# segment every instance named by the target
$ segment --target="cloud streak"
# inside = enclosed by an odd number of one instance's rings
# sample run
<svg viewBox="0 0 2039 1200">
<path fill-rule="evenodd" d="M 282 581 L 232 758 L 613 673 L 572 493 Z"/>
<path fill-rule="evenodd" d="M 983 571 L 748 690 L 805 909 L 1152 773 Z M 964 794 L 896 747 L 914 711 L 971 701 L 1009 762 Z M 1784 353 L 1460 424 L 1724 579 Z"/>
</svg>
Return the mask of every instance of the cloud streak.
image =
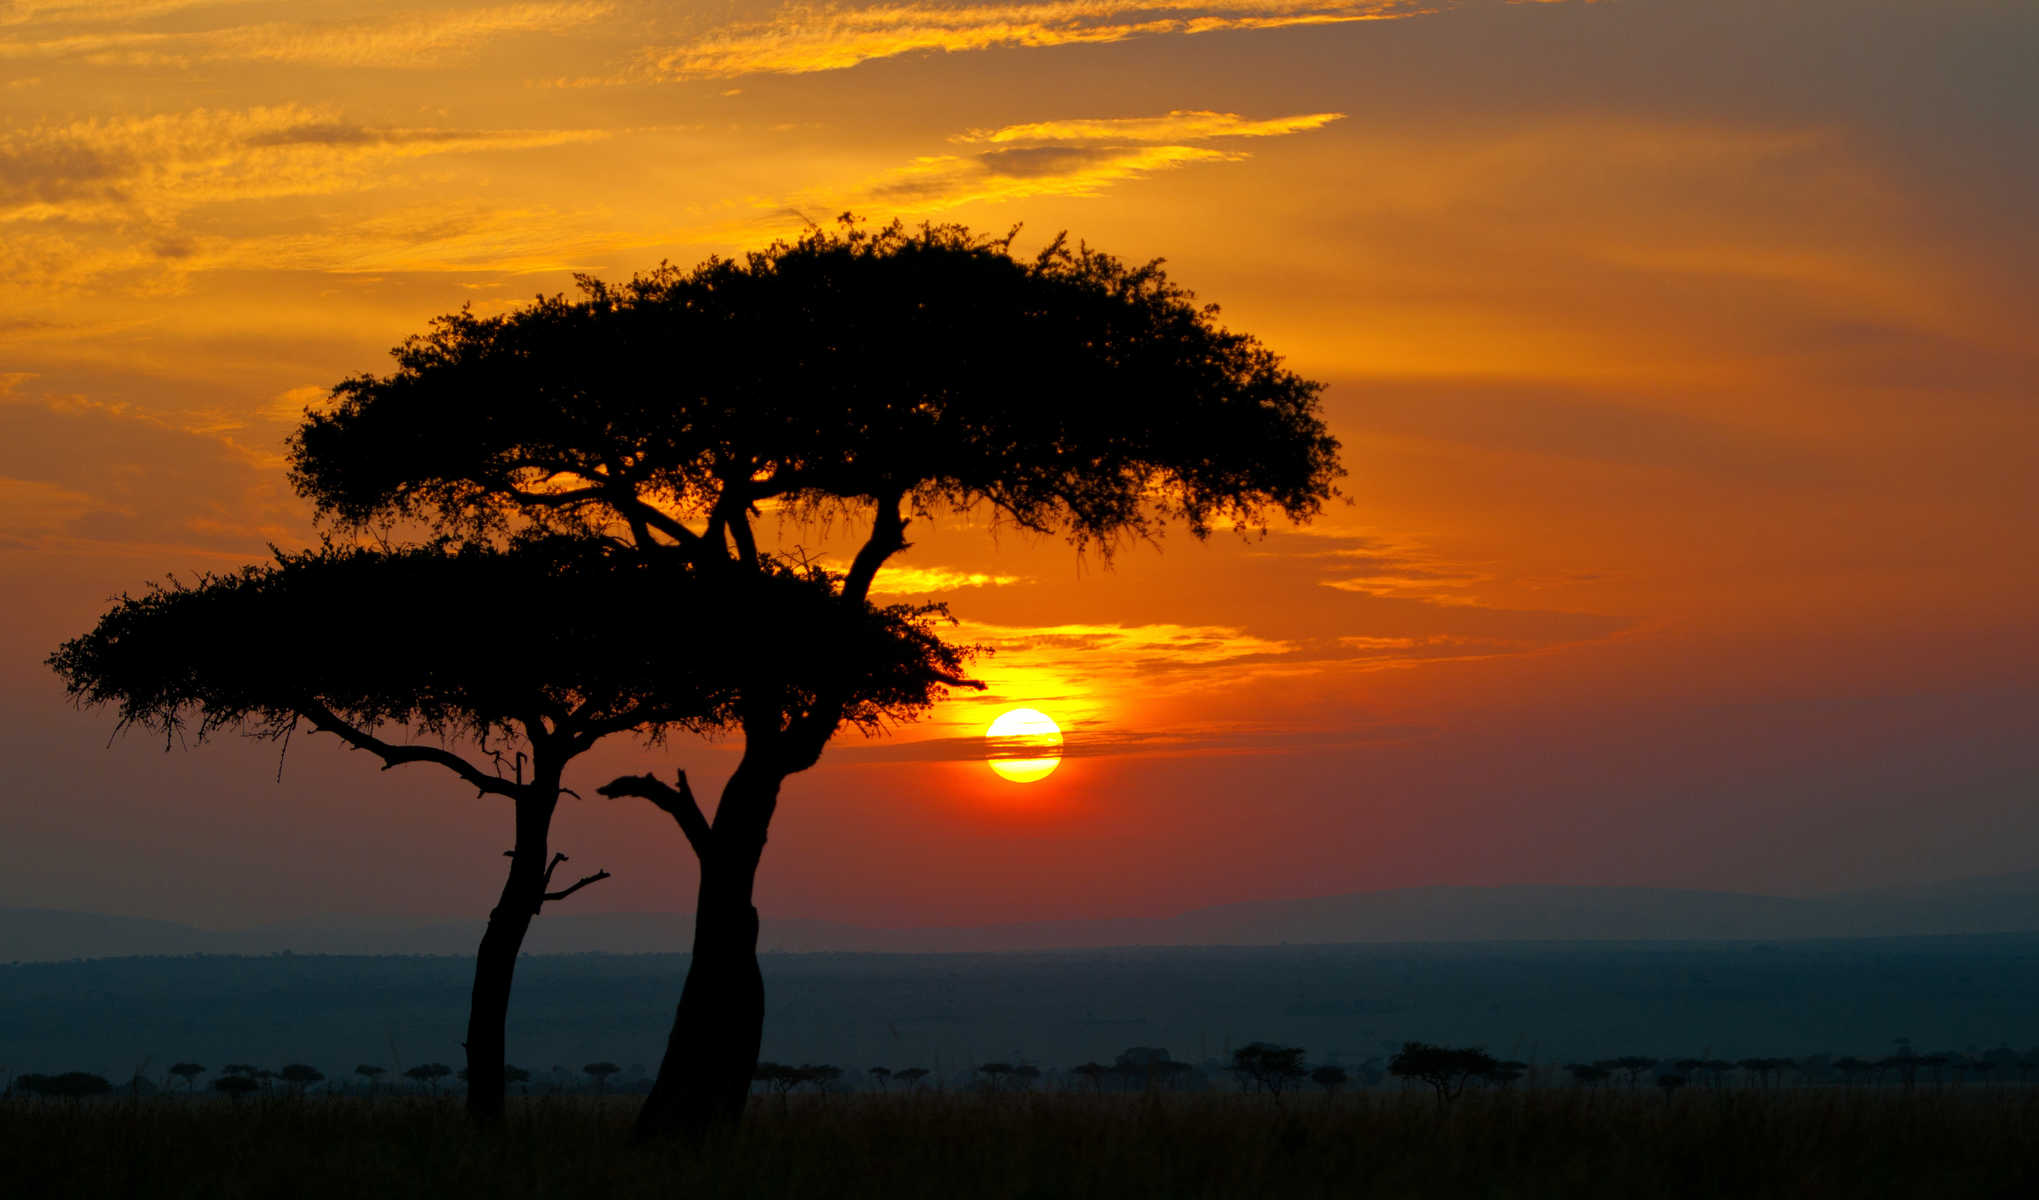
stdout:
<svg viewBox="0 0 2039 1200">
<path fill-rule="evenodd" d="M 815 190 L 792 199 L 791 204 L 936 212 L 974 203 L 1011 201 L 1043 196 L 1092 197 L 1111 187 L 1189 165 L 1244 161 L 1245 151 L 1192 143 L 1229 138 L 1261 138 L 1316 131 L 1345 115 L 1327 112 L 1256 119 L 1206 110 L 1174 110 L 1161 117 L 1072 119 L 967 131 L 950 139 L 954 143 L 988 147 L 973 153 L 920 156 L 847 192 Z"/>
<path fill-rule="evenodd" d="M 241 61 L 349 68 L 431 68 L 471 55 L 492 39 L 520 34 L 560 32 L 587 25 L 613 12 L 614 5 L 596 0 L 567 0 L 563 2 L 518 4 L 450 12 L 406 14 L 383 19 L 324 23 L 263 23 L 194 31 L 122 31 L 0 40 L 0 61 L 74 59 L 101 66 L 179 66 L 195 62 Z M 169 11 L 171 6 L 136 6 L 148 12 Z"/>
<path fill-rule="evenodd" d="M 1198 141 L 1217 138 L 1278 136 L 1318 129 L 1346 116 L 1335 111 L 1253 120 L 1234 113 L 1177 109 L 1159 117 L 1072 119 L 1015 124 L 994 129 L 973 130 L 950 139 L 955 142 L 1019 146 L 1041 144 L 1102 143 L 1114 145 Z"/>
<path fill-rule="evenodd" d="M 1109 43 L 1140 37 L 1335 24 L 1416 16 L 1432 10 L 1411 0 L 1053 0 L 1049 2 L 984 5 L 905 3 L 846 9 L 805 5 L 790 6 L 766 20 L 724 26 L 683 43 L 648 53 L 653 72 L 667 79 L 725 79 L 757 74 L 797 74 L 846 69 L 868 61 L 924 52 L 954 53 L 1009 47 L 1045 47 Z"/>
</svg>

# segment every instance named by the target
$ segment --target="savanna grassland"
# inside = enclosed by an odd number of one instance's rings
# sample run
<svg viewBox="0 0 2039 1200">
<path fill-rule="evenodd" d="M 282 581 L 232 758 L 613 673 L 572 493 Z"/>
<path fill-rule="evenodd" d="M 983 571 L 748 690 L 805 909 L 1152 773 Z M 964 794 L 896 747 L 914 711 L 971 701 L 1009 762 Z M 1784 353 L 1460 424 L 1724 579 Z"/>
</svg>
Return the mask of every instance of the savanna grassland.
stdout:
<svg viewBox="0 0 2039 1200">
<path fill-rule="evenodd" d="M 1677 1093 L 1569 1087 L 1472 1091 L 1442 1111 L 1426 1091 L 1368 1090 L 1338 1095 L 1142 1094 L 1014 1094 L 816 1095 L 754 1100 L 745 1123 L 700 1143 L 630 1144 L 634 1097 L 528 1099 L 514 1104 L 507 1129 L 489 1134 L 469 1127 L 455 1099 L 381 1098 L 122 1099 L 0 1102 L 0 1151 L 9 1195 L 196 1197 L 690 1196 L 919 1198 L 1436 1196 L 1497 1197 L 1930 1197 L 2039 1195 L 2039 1088 L 2012 1085 L 1939 1089 L 1690 1089 Z"/>
</svg>

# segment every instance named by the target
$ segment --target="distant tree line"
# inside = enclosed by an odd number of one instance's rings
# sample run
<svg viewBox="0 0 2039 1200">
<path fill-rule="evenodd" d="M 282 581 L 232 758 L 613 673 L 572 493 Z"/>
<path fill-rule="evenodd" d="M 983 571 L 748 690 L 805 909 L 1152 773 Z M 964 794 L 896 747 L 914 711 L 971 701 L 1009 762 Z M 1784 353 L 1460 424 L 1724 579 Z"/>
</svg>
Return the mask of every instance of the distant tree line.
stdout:
<svg viewBox="0 0 2039 1200">
<path fill-rule="evenodd" d="M 1482 1049 L 1408 1041 L 1390 1057 L 1350 1064 L 1310 1061 L 1304 1048 L 1257 1041 L 1200 1065 L 1174 1059 L 1164 1047 L 1131 1046 L 1108 1064 L 1091 1060 L 1060 1071 L 1021 1061 L 987 1061 L 944 1079 L 924 1066 L 872 1067 L 854 1073 L 834 1064 L 758 1062 L 752 1077 L 752 1094 L 777 1099 L 782 1106 L 803 1089 L 819 1096 L 852 1091 L 906 1094 L 947 1086 L 992 1095 L 1051 1089 L 1095 1094 L 1209 1088 L 1228 1075 L 1240 1092 L 1268 1096 L 1276 1105 L 1312 1088 L 1329 1097 L 1354 1086 L 1375 1086 L 1389 1079 L 1429 1090 L 1443 1111 L 1471 1088 L 1507 1088 L 1515 1084 L 1640 1092 L 1651 1087 L 1668 1097 L 1687 1087 L 1765 1089 L 1790 1087 L 1905 1088 L 2039 1083 L 2039 1046 L 2021 1053 L 2005 1045 L 1984 1052 L 1915 1051 L 1908 1039 L 1897 1039 L 1893 1053 L 1877 1056 L 1819 1054 L 1794 1058 L 1626 1055 L 1540 1066 L 1495 1056 Z M 435 1061 L 400 1069 L 392 1080 L 388 1068 L 363 1063 L 334 1079 L 310 1063 L 290 1063 L 274 1070 L 247 1063 L 228 1063 L 214 1070 L 201 1063 L 180 1060 L 169 1067 L 160 1085 L 138 1073 L 119 1085 L 100 1075 L 80 1071 L 15 1075 L 3 1091 L 12 1096 L 63 1100 L 208 1092 L 236 1101 L 251 1096 L 303 1097 L 310 1094 L 439 1096 L 450 1078 L 467 1086 L 469 1073 Z M 557 1065 L 542 1079 L 522 1067 L 506 1065 L 506 1082 L 520 1091 L 609 1093 L 623 1067 L 602 1059 L 573 1071 Z M 630 1090 L 640 1092 L 651 1083 L 640 1065 L 629 1070 Z"/>
</svg>

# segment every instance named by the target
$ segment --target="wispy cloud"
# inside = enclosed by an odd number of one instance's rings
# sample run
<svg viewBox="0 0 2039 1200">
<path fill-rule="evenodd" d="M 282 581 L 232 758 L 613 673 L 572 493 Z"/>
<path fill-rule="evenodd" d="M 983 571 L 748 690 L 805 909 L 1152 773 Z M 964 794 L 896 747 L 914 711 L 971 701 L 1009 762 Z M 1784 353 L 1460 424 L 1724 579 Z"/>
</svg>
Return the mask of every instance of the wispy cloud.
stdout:
<svg viewBox="0 0 2039 1200">
<path fill-rule="evenodd" d="M 1314 113 L 1255 120 L 1224 112 L 1177 109 L 1159 117 L 1069 119 L 1016 124 L 992 129 L 972 130 L 950 139 L 955 142 L 1006 145 L 1103 143 L 1115 145 L 1199 141 L 1220 138 L 1277 136 L 1318 129 L 1346 115 L 1334 112 Z"/>
<path fill-rule="evenodd" d="M 936 212 L 973 203 L 1010 201 L 1042 196 L 1095 196 L 1110 187 L 1188 165 L 1242 161 L 1249 156 L 1244 151 L 1195 143 L 1227 138 L 1271 137 L 1318 130 L 1344 114 L 1318 113 L 1258 119 L 1205 110 L 1176 110 L 1160 117 L 1073 119 L 969 131 L 950 139 L 957 143 L 988 147 L 973 153 L 922 156 L 847 190 L 815 189 L 791 200 L 793 206 L 880 208 L 896 211 Z"/>
<path fill-rule="evenodd" d="M 528 3 L 445 12 L 403 14 L 379 19 L 338 22 L 272 22 L 193 31 L 122 30 L 0 39 L 0 60 L 75 59 L 102 66 L 177 65 L 208 61 L 260 61 L 335 67 L 429 68 L 476 54 L 492 39 L 526 33 L 561 32 L 589 24 L 613 12 L 615 6 L 602 0 L 569 0 L 549 3 Z M 148 6 L 151 13 L 181 6 Z"/>
<path fill-rule="evenodd" d="M 1005 587 L 1027 582 L 1023 577 L 999 573 L 973 572 L 944 567 L 888 566 L 879 573 L 872 586 L 872 594 L 892 597 L 923 596 L 967 589 Z"/>
<path fill-rule="evenodd" d="M 131 272 L 181 274 L 260 250 L 269 266 L 308 264 L 290 251 L 298 240 L 331 242 L 346 229 L 251 237 L 194 229 L 186 217 L 211 204 L 337 194 L 386 187 L 398 162 L 432 156 L 540 148 L 599 139 L 609 133 L 590 130 L 480 130 L 380 127 L 351 122 L 334 109 L 281 105 L 240 110 L 210 110 L 41 125 L 0 134 L 0 225 L 10 229 L 0 248 L 0 263 L 17 283 L 59 286 Z M 436 233 L 450 236 L 461 214 L 440 207 Z M 415 246 L 420 230 L 407 226 L 401 233 Z M 373 250 L 373 243 L 356 243 L 355 251 Z"/>
<path fill-rule="evenodd" d="M 273 3 L 275 0 L 11 0 L 0 8 L 0 27 L 44 23 L 105 23 L 130 21 L 159 16 L 192 8 L 216 8 L 253 3 Z"/>
<path fill-rule="evenodd" d="M 1294 643 L 1263 638 L 1232 627 L 1161 623 L 1132 625 L 1071 623 L 1043 626 L 1011 626 L 965 621 L 956 632 L 959 640 L 988 645 L 1000 659 L 999 664 L 1051 671 L 1066 679 L 1089 678 L 1104 668 L 1116 675 L 1156 676 L 1186 669 L 1208 668 L 1287 655 L 1298 649 Z"/>
<path fill-rule="evenodd" d="M 1136 37 L 1333 24 L 1407 17 L 1431 10 L 1414 0 L 1051 0 L 1045 3 L 970 5 L 910 3 L 851 8 L 791 5 L 766 20 L 721 26 L 689 41 L 648 52 L 654 72 L 671 79 L 730 78 L 755 74 L 794 74 L 844 69 L 872 60 L 919 52 L 960 52 L 1005 47 L 1040 47 L 1117 42 Z"/>
</svg>

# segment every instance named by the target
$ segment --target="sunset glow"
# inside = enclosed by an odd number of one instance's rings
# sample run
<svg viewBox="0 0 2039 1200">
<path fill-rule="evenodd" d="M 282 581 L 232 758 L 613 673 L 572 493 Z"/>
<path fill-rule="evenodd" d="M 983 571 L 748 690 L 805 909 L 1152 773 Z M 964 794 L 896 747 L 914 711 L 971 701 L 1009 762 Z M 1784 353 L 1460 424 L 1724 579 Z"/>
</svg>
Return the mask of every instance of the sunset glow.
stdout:
<svg viewBox="0 0 2039 1200">
<path fill-rule="evenodd" d="M 957 221 L 1034 256 L 1060 235 L 1167 273 L 1313 381 L 1348 474 L 1316 520 L 1083 546 L 928 499 L 871 588 L 880 605 L 945 605 L 971 681 L 913 721 L 846 730 L 783 789 L 756 902 L 765 915 L 902 925 L 1146 915 L 1216 904 L 1436 884 L 1597 883 L 1806 892 L 2028 869 L 2039 860 L 2039 622 L 2039 340 L 2039 157 L 2009 152 L 2039 121 L 2030 2 L 1331 0 L 927 0 L 679 5 L 636 0 L 25 0 L 0 9 L 0 732 L 2 904 L 225 922 L 341 911 L 463 914 L 500 883 L 502 806 L 419 770 L 390 771 L 302 729 L 284 746 L 224 737 L 188 754 L 69 706 L 43 659 L 122 595 L 317 544 L 322 532 L 284 473 L 285 438 L 343 379 L 390 370 L 388 351 L 445 313 L 499 314 L 598 279 L 746 253 L 852 210 L 871 224 Z M 671 817 L 594 791 L 615 773 L 688 774 L 704 798 L 736 768 L 741 741 L 679 734 L 652 746 L 615 738 L 569 771 L 554 841 L 614 874 L 575 911 L 684 912 L 698 883 Z M 851 564 L 869 510 L 762 514 L 760 549 L 827 572 Z M 1026 711 L 1055 753 L 985 742 Z M 704 365 L 672 361 L 674 390 Z"/>
</svg>

